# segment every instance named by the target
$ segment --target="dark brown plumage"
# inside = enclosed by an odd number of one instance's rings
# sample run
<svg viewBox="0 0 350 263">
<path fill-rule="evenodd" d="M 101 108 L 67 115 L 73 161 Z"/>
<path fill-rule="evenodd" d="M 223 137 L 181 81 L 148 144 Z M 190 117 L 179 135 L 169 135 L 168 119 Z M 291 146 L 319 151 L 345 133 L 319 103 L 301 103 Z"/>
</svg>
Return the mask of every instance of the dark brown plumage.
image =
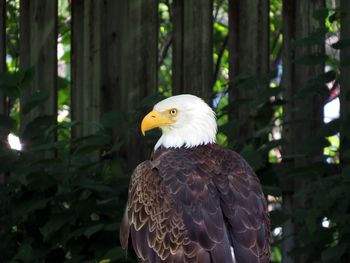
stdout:
<svg viewBox="0 0 350 263">
<path fill-rule="evenodd" d="M 121 226 L 120 238 L 123 249 L 127 249 L 129 236 L 131 236 L 132 244 L 140 262 L 198 262 L 202 263 L 211 262 L 219 263 L 233 262 L 230 246 L 233 246 L 237 263 L 269 263 L 269 246 L 270 231 L 269 220 L 266 202 L 258 179 L 247 163 L 235 152 L 227 150 L 216 144 L 209 144 L 190 148 L 160 148 L 154 152 L 153 160 L 143 162 L 135 169 L 130 183 L 128 203 Z"/>
</svg>

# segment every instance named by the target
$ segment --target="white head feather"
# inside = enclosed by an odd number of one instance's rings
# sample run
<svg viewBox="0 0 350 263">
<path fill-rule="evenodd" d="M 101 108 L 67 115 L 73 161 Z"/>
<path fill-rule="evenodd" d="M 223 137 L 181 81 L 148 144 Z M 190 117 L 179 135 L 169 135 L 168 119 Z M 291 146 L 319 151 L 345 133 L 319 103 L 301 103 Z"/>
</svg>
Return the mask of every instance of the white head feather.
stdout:
<svg viewBox="0 0 350 263">
<path fill-rule="evenodd" d="M 174 117 L 175 123 L 165 125 L 160 127 L 162 131 L 162 135 L 155 146 L 156 149 L 161 146 L 168 148 L 172 147 L 177 148 L 184 146 L 188 148 L 211 143 L 215 143 L 216 139 L 217 127 L 215 113 L 202 99 L 193 95 L 185 94 L 170 97 L 161 101 L 154 106 L 154 110 L 161 112 L 175 108 L 178 114 Z"/>
</svg>

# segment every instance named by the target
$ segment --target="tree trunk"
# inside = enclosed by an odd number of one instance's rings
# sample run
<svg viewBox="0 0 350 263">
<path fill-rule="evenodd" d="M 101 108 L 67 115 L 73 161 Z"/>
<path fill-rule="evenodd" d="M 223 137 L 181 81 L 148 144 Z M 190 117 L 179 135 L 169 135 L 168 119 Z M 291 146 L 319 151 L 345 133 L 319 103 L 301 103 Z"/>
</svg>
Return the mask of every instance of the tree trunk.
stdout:
<svg viewBox="0 0 350 263">
<path fill-rule="evenodd" d="M 73 138 L 76 138 L 93 134 L 99 130 L 99 124 L 101 112 L 101 22 L 102 17 L 101 6 L 102 1 L 84 0 L 73 0 L 71 5 L 72 11 L 72 49 L 71 53 L 72 59 L 72 101 L 71 105 L 72 109 L 72 119 L 79 122 L 79 125 L 75 127 L 72 132 Z"/>
<path fill-rule="evenodd" d="M 304 45 L 295 45 L 293 41 L 308 37 L 315 29 L 323 26 L 322 22 L 315 20 L 312 16 L 315 10 L 324 7 L 324 0 L 310 1 L 302 1 L 284 0 L 283 5 L 283 68 L 282 87 L 284 91 L 284 98 L 285 102 L 284 111 L 284 124 L 282 137 L 288 142 L 283 147 L 283 162 L 288 163 L 290 169 L 304 166 L 321 156 L 323 151 L 322 147 L 313 150 L 309 155 L 305 156 L 298 155 L 300 150 L 300 146 L 315 136 L 322 125 L 323 121 L 323 117 L 322 110 L 324 98 L 318 94 L 307 91 L 310 86 L 312 80 L 324 72 L 324 64 L 322 63 L 315 65 L 305 65 L 301 63 L 295 63 L 295 60 L 313 54 L 324 54 L 324 49 L 323 45 L 315 45 L 311 47 Z M 309 181 L 307 178 L 290 180 L 282 177 L 281 181 L 282 193 L 284 200 L 283 209 L 286 214 L 289 214 L 296 209 L 306 205 L 307 200 L 301 200 L 297 201 L 293 199 L 294 193 L 300 189 L 305 188 Z M 303 243 L 303 240 L 297 240 L 298 226 L 294 225 L 290 220 L 284 224 L 282 248 L 283 263 L 300 262 L 305 262 L 303 255 L 298 254 L 291 257 L 292 250 Z"/>
<path fill-rule="evenodd" d="M 49 92 L 49 98 L 37 107 L 26 114 L 21 113 L 21 127 L 22 133 L 28 123 L 38 116 L 49 115 L 56 119 L 57 111 L 57 1 L 35 0 L 28 1 L 26 0 L 20 0 L 20 68 L 23 70 L 33 69 L 34 73 L 34 77 L 27 87 L 23 87 L 23 91 L 21 95 L 21 106 L 25 105 L 27 99 L 36 92 L 46 90 Z"/>
<path fill-rule="evenodd" d="M 208 99 L 211 94 L 213 82 L 213 43 L 212 39 L 213 29 L 213 0 L 206 1 L 196 0 L 187 1 L 185 0 L 174 0 L 174 22 L 173 26 L 174 30 L 173 53 L 173 94 L 191 93 Z"/>
<path fill-rule="evenodd" d="M 340 98 L 340 103 L 341 129 L 341 155 L 344 149 L 350 149 L 350 136 L 349 132 L 350 126 L 350 73 L 350 66 L 349 62 L 346 63 L 345 61 L 349 61 L 350 57 L 350 46 L 348 45 L 342 48 L 340 52 L 341 66 L 340 89 L 341 87 Z M 341 17 L 341 40 L 349 41 L 350 37 L 350 27 L 349 29 L 350 21 L 350 1 L 346 0 L 341 0 L 340 3 L 341 9 L 343 13 Z M 341 157 L 344 162 L 344 158 Z"/>
<path fill-rule="evenodd" d="M 239 122 L 239 128 L 237 133 L 233 134 L 231 140 L 243 145 L 252 137 L 254 129 L 252 120 L 250 118 L 250 111 L 252 108 L 252 104 L 257 93 L 256 87 L 239 87 L 236 81 L 237 77 L 246 75 L 255 78 L 260 78 L 269 72 L 269 31 L 269 0 L 249 0 L 245 1 L 233 0 L 229 0 L 229 42 L 228 46 L 229 54 L 229 73 L 230 77 L 229 88 L 229 96 L 230 104 L 234 106 L 233 110 L 230 114 L 230 118 L 234 121 Z"/>
</svg>

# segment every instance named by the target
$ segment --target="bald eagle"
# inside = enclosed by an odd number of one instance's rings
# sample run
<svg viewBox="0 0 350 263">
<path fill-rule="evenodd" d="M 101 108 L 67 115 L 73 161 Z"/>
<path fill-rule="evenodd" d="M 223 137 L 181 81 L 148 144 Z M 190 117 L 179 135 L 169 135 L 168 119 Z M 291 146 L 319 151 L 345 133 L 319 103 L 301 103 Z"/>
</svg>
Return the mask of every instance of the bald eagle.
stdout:
<svg viewBox="0 0 350 263">
<path fill-rule="evenodd" d="M 151 159 L 138 165 L 133 173 L 129 188 L 127 205 L 121 225 L 120 240 L 123 248 L 127 249 L 130 235 L 133 247 L 140 262 L 171 262 L 175 263 L 190 262 L 205 263 L 209 262 L 224 263 L 228 262 L 247 263 L 269 263 L 269 251 L 270 227 L 266 201 L 259 181 L 253 170 L 241 156 L 216 144 L 217 125 L 214 111 L 201 99 L 192 95 L 178 95 L 166 99 L 156 104 L 151 112 L 145 116 L 141 124 L 142 133 L 158 127 L 162 130 L 162 135 L 156 145 Z"/>
</svg>

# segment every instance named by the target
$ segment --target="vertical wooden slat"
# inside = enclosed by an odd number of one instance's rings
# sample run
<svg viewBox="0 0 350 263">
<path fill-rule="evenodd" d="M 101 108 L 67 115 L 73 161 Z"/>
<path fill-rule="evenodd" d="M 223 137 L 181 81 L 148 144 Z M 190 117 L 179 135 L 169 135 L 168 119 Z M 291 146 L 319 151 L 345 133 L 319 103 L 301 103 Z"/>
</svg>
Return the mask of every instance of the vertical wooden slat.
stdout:
<svg viewBox="0 0 350 263">
<path fill-rule="evenodd" d="M 282 8 L 283 18 L 283 46 L 282 57 L 283 65 L 282 86 L 285 90 L 284 95 L 284 99 L 290 102 L 284 106 L 284 113 L 285 119 L 291 120 L 293 112 L 293 100 L 292 100 L 294 92 L 294 71 L 293 62 L 294 58 L 293 39 L 295 39 L 295 5 L 294 0 L 284 0 Z M 289 219 L 282 225 L 283 229 L 283 238 L 281 246 L 282 262 L 285 263 L 292 263 L 294 262 L 290 254 L 294 246 L 294 234 L 295 228 L 291 218 Z M 283 177 L 280 184 L 281 186 L 283 202 L 282 204 L 282 208 L 285 214 L 290 215 L 293 211 L 293 204 L 294 184 L 292 179 Z M 292 141 L 293 135 L 292 128 L 288 124 L 284 124 L 283 129 L 283 138 L 287 141 Z M 285 144 L 283 150 L 285 155 L 290 154 L 293 152 L 292 148 L 293 144 Z M 290 168 L 293 167 L 291 163 Z"/>
<path fill-rule="evenodd" d="M 0 73 L 2 73 L 6 72 L 6 0 L 0 0 Z M 0 94 L 0 114 L 4 114 L 7 112 L 6 107 L 6 99 L 4 95 L 1 91 Z"/>
<path fill-rule="evenodd" d="M 282 87 L 284 91 L 284 123 L 282 136 L 287 142 L 283 147 L 283 161 L 287 163 L 290 169 L 303 167 L 322 155 L 323 150 L 321 146 L 313 151 L 309 156 L 300 155 L 298 151 L 301 145 L 315 136 L 322 125 L 323 118 L 322 113 L 323 99 L 319 94 L 305 92 L 311 80 L 324 72 L 324 64 L 312 65 L 305 65 L 301 63 L 294 63 L 298 59 L 313 54 L 324 54 L 324 49 L 323 45 L 316 45 L 312 47 L 305 45 L 294 45 L 294 41 L 308 37 L 314 30 L 322 26 L 322 22 L 315 20 L 311 15 L 317 10 L 325 6 L 324 0 L 310 1 L 294 1 L 284 0 L 283 5 L 283 55 L 282 53 L 283 68 Z M 284 200 L 283 205 L 283 209 L 286 214 L 291 214 L 294 210 L 305 206 L 306 201 L 301 198 L 297 200 L 293 198 L 294 193 L 299 189 L 304 189 L 309 182 L 308 177 L 300 179 L 293 179 L 282 178 L 281 182 L 282 192 Z M 283 263 L 301 262 L 305 262 L 303 255 L 295 254 L 292 258 L 290 252 L 294 249 L 296 245 L 301 246 L 304 241 L 297 238 L 298 225 L 294 225 L 291 220 L 284 224 L 282 248 Z M 290 156 L 285 159 L 284 156 Z"/>
<path fill-rule="evenodd" d="M 341 128 L 341 154 L 343 151 L 343 149 L 350 149 L 350 135 L 349 131 L 350 125 L 350 72 L 350 67 L 349 62 L 345 63 L 345 62 L 350 60 L 350 46 L 348 45 L 341 49 L 340 53 L 341 63 L 341 74 L 340 83 L 341 87 L 340 98 L 340 110 L 342 127 Z M 341 0 L 340 4 L 342 12 L 341 21 L 341 40 L 348 41 L 350 38 L 350 1 L 346 0 Z"/>
<path fill-rule="evenodd" d="M 122 31 L 123 44 L 122 63 L 123 72 L 122 77 L 122 89 L 126 88 L 122 93 L 121 109 L 130 109 L 134 107 L 136 103 L 146 96 L 156 92 L 157 83 L 158 33 L 158 1 L 154 0 L 132 0 L 125 4 L 124 23 Z"/>
<path fill-rule="evenodd" d="M 6 72 L 6 0 L 0 0 L 0 74 Z M 6 98 L 4 94 L 0 91 L 0 114 L 5 114 L 7 113 L 6 104 Z M 4 183 L 5 178 L 5 174 L 0 174 L 0 184 Z M 0 136 L 0 140 L 5 140 L 5 139 L 1 133 Z"/>
<path fill-rule="evenodd" d="M 116 111 L 123 112 L 126 117 L 131 116 L 127 113 L 133 112 L 140 101 L 145 97 L 155 92 L 157 87 L 158 23 L 158 1 L 154 0 L 143 1 L 139 0 L 125 1 L 92 1 L 72 0 L 72 116 L 73 120 L 81 121 L 83 125 L 76 127 L 73 132 L 74 137 L 89 135 L 97 131 L 101 114 L 106 111 Z M 140 149 L 143 141 L 139 131 L 139 122 L 140 116 L 136 113 L 131 120 L 132 129 L 123 140 L 125 144 L 125 156 L 128 160 L 128 168 L 133 167 L 144 158 L 144 153 Z M 113 134 L 119 136 L 126 131 L 120 131 L 122 125 L 116 125 Z"/>
<path fill-rule="evenodd" d="M 303 142 L 313 137 L 318 129 L 322 126 L 323 120 L 323 106 L 324 98 L 317 94 L 307 94 L 300 98 L 300 91 L 306 89 L 311 80 L 324 72 L 324 64 L 322 63 L 312 66 L 299 63 L 294 63 L 294 92 L 292 100 L 293 104 L 293 119 L 298 121 L 293 124 L 294 140 L 292 144 L 297 147 L 297 142 Z M 325 26 L 311 16 L 317 10 L 325 6 L 324 1 L 325 0 L 305 1 L 300 0 L 296 5 L 295 16 L 295 35 L 296 39 L 302 39 L 307 37 L 314 31 L 319 28 Z M 297 59 L 312 54 L 325 54 L 324 45 L 319 45 L 311 47 L 300 45 L 295 47 L 295 59 Z M 296 161 L 302 164 L 309 161 L 304 158 L 296 159 Z M 323 153 L 323 148 L 321 147 L 317 153 L 319 155 Z"/>
<path fill-rule="evenodd" d="M 28 1 L 26 0 L 20 0 L 20 69 L 26 70 L 32 67 L 35 75 L 33 80 L 24 90 L 21 97 L 21 106 L 33 94 L 39 90 L 48 90 L 50 94 L 49 99 L 27 114 L 21 116 L 21 127 L 22 131 L 28 123 L 36 117 L 42 115 L 47 115 L 56 116 L 57 112 L 57 1 L 35 0 Z"/>
<path fill-rule="evenodd" d="M 252 107 L 251 103 L 256 96 L 257 90 L 246 88 L 238 88 L 235 81 L 238 76 L 249 75 L 259 78 L 269 72 L 269 0 L 249 0 L 245 1 L 233 0 L 229 0 L 229 42 L 228 46 L 229 54 L 229 66 L 230 84 L 229 82 L 230 91 L 229 96 L 231 104 L 234 108 L 231 114 L 231 119 L 239 123 L 239 129 L 236 135 L 234 133 L 232 140 L 239 142 L 241 144 L 245 144 L 249 138 L 252 138 L 254 128 L 252 120 L 250 120 L 250 111 Z M 245 101 L 245 103 L 237 104 L 238 101 Z"/>
<path fill-rule="evenodd" d="M 106 0 L 103 1 L 102 12 L 103 16 L 101 21 L 102 25 L 101 40 L 101 65 L 103 69 L 101 73 L 103 109 L 104 112 L 120 110 L 120 84 L 121 66 L 120 68 L 121 45 L 122 41 L 121 37 L 122 21 L 122 15 L 124 7 L 124 1 Z"/>
<path fill-rule="evenodd" d="M 72 62 L 72 101 L 71 105 L 72 109 L 72 119 L 81 123 L 73 129 L 73 138 L 90 135 L 96 132 L 99 128 L 99 123 L 101 112 L 101 22 L 101 1 L 85 0 L 73 0 L 71 4 L 72 10 Z"/>
<path fill-rule="evenodd" d="M 294 75 L 295 80 L 294 106 L 293 110 L 294 112 L 293 121 L 297 121 L 293 125 L 293 141 L 286 142 L 294 144 L 294 155 L 299 156 L 299 150 L 298 145 L 309 142 L 317 133 L 323 124 L 323 108 L 324 98 L 318 94 L 311 94 L 301 97 L 301 91 L 306 89 L 311 80 L 324 73 L 324 62 L 314 66 L 295 64 Z M 296 31 L 296 39 L 302 39 L 307 37 L 317 29 L 324 26 L 324 22 L 317 21 L 312 15 L 315 11 L 325 7 L 325 0 L 306 1 L 300 0 L 296 4 L 296 17 L 295 21 Z M 319 146 L 313 150 L 311 154 L 294 158 L 294 164 L 296 168 L 304 167 L 308 165 L 317 158 L 322 158 L 323 152 L 323 147 Z M 296 46 L 295 51 L 295 59 L 311 54 L 325 54 L 324 44 L 311 47 Z M 296 192 L 306 188 L 310 182 L 310 178 L 295 178 L 294 188 Z M 306 198 L 295 198 L 293 210 L 300 208 L 306 208 L 307 202 Z M 304 245 L 304 241 L 299 234 L 300 225 L 296 225 L 295 230 L 296 235 L 295 240 L 296 247 Z M 294 258 L 294 262 L 303 263 L 308 262 L 303 254 L 297 252 Z M 320 89 L 325 88 L 321 86 Z"/>
<path fill-rule="evenodd" d="M 183 0 L 174 0 L 174 22 L 173 26 L 174 30 L 173 53 L 173 94 L 190 93 L 206 98 L 208 98 L 212 90 L 213 80 L 213 43 L 212 39 L 213 29 L 213 0 L 206 1 L 196 0 L 189 1 Z"/>
<path fill-rule="evenodd" d="M 154 93 L 157 89 L 157 85 L 158 69 L 157 65 L 158 61 L 158 0 L 131 0 L 124 3 L 122 37 L 123 41 L 122 45 L 121 64 L 122 71 L 121 75 L 120 106 L 123 111 L 132 113 L 132 110 L 136 110 L 136 105 L 145 97 Z M 128 167 L 132 168 L 145 158 L 145 154 L 143 145 L 144 141 L 140 132 L 140 123 L 143 112 L 138 109 L 137 113 L 133 115 L 130 121 L 132 129 L 127 139 L 127 148 Z"/>
</svg>

